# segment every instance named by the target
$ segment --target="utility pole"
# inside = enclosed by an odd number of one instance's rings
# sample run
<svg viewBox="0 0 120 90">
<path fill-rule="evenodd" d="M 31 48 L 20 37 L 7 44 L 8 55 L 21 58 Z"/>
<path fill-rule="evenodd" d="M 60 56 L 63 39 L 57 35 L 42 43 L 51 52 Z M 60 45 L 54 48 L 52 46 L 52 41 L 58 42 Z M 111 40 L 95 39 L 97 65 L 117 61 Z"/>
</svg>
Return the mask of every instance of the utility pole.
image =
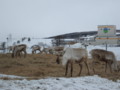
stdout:
<svg viewBox="0 0 120 90">
<path fill-rule="evenodd" d="M 107 50 L 107 42 L 105 42 L 106 48 L 106 52 Z"/>
<path fill-rule="evenodd" d="M 107 52 L 108 44 L 108 36 L 107 34 L 107 39 L 105 43 L 106 45 L 106 50 Z"/>
</svg>

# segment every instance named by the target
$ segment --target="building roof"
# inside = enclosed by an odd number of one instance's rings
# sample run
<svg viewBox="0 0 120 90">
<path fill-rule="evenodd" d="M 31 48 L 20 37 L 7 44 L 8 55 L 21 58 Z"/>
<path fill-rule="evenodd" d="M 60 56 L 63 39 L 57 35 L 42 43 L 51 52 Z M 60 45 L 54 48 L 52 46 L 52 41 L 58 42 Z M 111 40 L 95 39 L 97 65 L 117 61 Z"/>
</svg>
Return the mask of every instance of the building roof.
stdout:
<svg viewBox="0 0 120 90">
<path fill-rule="evenodd" d="M 64 34 L 53 36 L 44 38 L 47 39 L 74 39 L 85 36 L 89 35 L 92 36 L 93 35 L 97 35 L 97 32 L 99 31 L 87 31 L 83 32 L 76 32 Z M 120 30 L 116 30 L 116 32 L 120 33 Z"/>
<path fill-rule="evenodd" d="M 82 36 L 91 35 L 96 35 L 97 33 L 97 31 L 90 31 L 86 32 L 78 32 L 70 33 L 59 35 L 48 37 L 45 39 L 74 39 Z"/>
</svg>

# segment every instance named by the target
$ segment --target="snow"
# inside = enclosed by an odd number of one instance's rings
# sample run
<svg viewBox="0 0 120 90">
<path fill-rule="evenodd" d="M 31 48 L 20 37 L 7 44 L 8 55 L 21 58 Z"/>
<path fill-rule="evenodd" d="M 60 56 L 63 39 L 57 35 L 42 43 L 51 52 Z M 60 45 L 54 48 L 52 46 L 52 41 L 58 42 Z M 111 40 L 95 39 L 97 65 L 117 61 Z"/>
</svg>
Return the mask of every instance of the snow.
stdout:
<svg viewBox="0 0 120 90">
<path fill-rule="evenodd" d="M 102 78 L 96 75 L 92 76 L 88 76 L 72 78 L 58 77 L 51 77 L 43 79 L 33 80 L 27 80 L 26 77 L 16 76 L 12 75 L 8 75 L 0 74 L 0 78 L 9 77 L 7 78 L 12 78 L 12 80 L 5 80 L 0 79 L 0 90 L 120 90 L 120 80 L 118 80 L 115 82 L 111 80 L 105 79 L 107 78 Z M 109 52 L 110 51 L 113 51 L 115 54 L 117 58 L 117 60 L 120 60 L 120 56 L 119 53 L 120 47 L 108 47 Z M 105 49 L 105 46 L 88 46 L 87 48 L 88 52 L 93 49 L 96 48 L 97 48 Z M 74 45 L 69 46 L 71 47 L 78 48 L 80 47 L 85 48 L 80 44 L 78 43 Z M 38 44 L 36 39 L 36 41 L 32 42 L 29 43 L 29 47 L 34 44 Z M 15 78 L 22 79 L 20 80 L 13 80 Z M 66 47 L 68 47 L 67 45 Z M 28 43 L 27 44 L 28 46 Z M 89 56 L 90 58 L 90 55 Z"/>
<path fill-rule="evenodd" d="M 0 90 L 120 90 L 120 80 L 119 80 L 116 82 L 114 82 L 110 80 L 103 78 L 100 77 L 96 75 L 92 76 L 79 77 L 75 78 L 67 78 L 59 77 L 61 78 L 55 77 L 50 77 L 45 79 L 33 80 L 29 80 L 25 79 L 21 80 L 0 80 Z"/>
<path fill-rule="evenodd" d="M 33 45 L 38 45 L 39 43 L 48 44 L 46 45 L 51 45 L 51 39 L 38 39 L 40 38 L 37 39 L 31 38 L 31 41 L 23 40 L 25 41 L 18 40 L 21 42 L 18 44 L 27 44 L 28 47 L 31 47 Z M 17 40 L 13 40 L 8 42 L 7 41 L 7 46 L 12 46 L 13 44 L 17 45 Z"/>
<path fill-rule="evenodd" d="M 35 38 L 31 39 L 31 41 L 29 42 L 26 40 L 22 42 L 20 39 L 20 44 L 26 44 L 27 46 L 27 53 L 31 53 L 32 49 L 31 51 L 31 46 L 36 45 L 40 45 L 41 47 L 41 51 L 43 49 L 43 45 L 42 45 L 43 43 L 45 47 L 50 47 L 51 45 L 51 39 L 33 39 Z M 114 52 L 117 60 L 120 60 L 120 56 L 119 53 L 120 47 L 114 47 L 108 46 L 108 51 L 110 51 Z M 93 49 L 97 48 L 98 50 L 98 48 L 101 49 L 106 49 L 105 45 L 102 45 L 98 46 L 100 45 L 92 46 L 94 45 L 90 45 L 88 46 L 87 47 L 87 48 L 89 56 L 90 58 L 90 56 L 89 52 Z M 79 43 L 76 44 L 68 46 L 70 45 L 66 45 L 65 48 L 69 47 L 76 48 L 84 48 L 84 46 Z M 16 42 L 16 40 L 11 40 L 13 41 L 7 42 L 7 46 L 9 46 L 13 45 L 14 42 Z"/>
</svg>

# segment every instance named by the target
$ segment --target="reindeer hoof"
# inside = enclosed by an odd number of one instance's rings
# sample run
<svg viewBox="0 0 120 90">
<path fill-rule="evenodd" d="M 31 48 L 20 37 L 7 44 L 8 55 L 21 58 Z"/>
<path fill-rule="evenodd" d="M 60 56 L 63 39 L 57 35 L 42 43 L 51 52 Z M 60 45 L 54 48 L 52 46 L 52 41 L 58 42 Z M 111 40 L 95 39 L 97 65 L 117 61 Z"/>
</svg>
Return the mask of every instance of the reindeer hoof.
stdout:
<svg viewBox="0 0 120 90">
<path fill-rule="evenodd" d="M 79 74 L 76 76 L 80 76 L 80 72 Z"/>
<path fill-rule="evenodd" d="M 87 74 L 90 75 L 90 73 Z"/>
</svg>

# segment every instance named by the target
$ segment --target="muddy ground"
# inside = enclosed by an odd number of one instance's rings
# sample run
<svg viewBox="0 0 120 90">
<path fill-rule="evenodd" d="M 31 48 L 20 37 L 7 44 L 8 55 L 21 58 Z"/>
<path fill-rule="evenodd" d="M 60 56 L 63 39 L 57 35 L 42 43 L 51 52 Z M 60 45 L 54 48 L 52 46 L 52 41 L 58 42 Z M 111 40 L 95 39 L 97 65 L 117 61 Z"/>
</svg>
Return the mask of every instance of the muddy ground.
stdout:
<svg viewBox="0 0 120 90">
<path fill-rule="evenodd" d="M 24 58 L 23 57 L 19 58 L 11 58 L 11 54 L 0 54 L 0 74 L 15 75 L 19 76 L 28 77 L 32 79 L 44 78 L 49 77 L 65 77 L 64 72 L 65 74 L 65 66 L 60 65 L 62 64 L 57 64 L 56 61 L 56 57 L 55 55 L 47 54 L 36 54 L 32 55 L 30 54 L 26 56 L 28 57 Z M 107 69 L 107 73 L 105 73 L 105 64 L 103 63 L 96 63 L 95 67 L 96 71 L 96 74 L 102 77 L 109 78 L 107 79 L 115 80 L 120 79 L 120 72 L 118 72 L 110 73 L 109 68 Z M 78 74 L 80 69 L 78 64 L 74 63 L 73 76 L 74 77 L 79 77 Z M 83 68 L 82 72 L 80 76 L 89 76 L 87 73 L 87 67 L 86 69 L 85 64 L 83 64 Z M 92 60 L 89 59 L 88 61 L 90 69 L 90 75 L 95 75 L 92 70 L 92 66 L 91 64 Z M 69 75 L 66 77 L 70 77 L 70 72 Z"/>
</svg>

